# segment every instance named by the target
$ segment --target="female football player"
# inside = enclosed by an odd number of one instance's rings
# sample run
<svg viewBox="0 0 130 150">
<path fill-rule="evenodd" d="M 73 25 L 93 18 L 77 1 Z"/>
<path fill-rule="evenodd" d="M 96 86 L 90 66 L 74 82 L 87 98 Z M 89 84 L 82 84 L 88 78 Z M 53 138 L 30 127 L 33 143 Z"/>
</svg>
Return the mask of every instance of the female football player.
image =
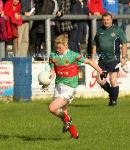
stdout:
<svg viewBox="0 0 130 150">
<path fill-rule="evenodd" d="M 51 78 L 53 78 L 56 74 L 55 84 L 54 99 L 49 106 L 49 108 L 50 112 L 61 119 L 63 123 L 63 132 L 70 132 L 72 138 L 77 139 L 78 137 L 78 133 L 75 126 L 72 123 L 72 119 L 68 114 L 67 109 L 68 105 L 73 99 L 74 93 L 75 95 L 76 88 L 78 84 L 78 65 L 81 63 L 89 64 L 90 65 L 102 75 L 103 75 L 103 72 L 101 68 L 95 63 L 91 60 L 85 58 L 81 55 L 80 54 L 70 50 L 68 47 L 68 38 L 66 34 L 65 34 L 58 36 L 55 41 L 55 43 L 56 51 L 51 53 L 50 56 L 49 63 L 50 61 L 51 73 Z"/>
</svg>

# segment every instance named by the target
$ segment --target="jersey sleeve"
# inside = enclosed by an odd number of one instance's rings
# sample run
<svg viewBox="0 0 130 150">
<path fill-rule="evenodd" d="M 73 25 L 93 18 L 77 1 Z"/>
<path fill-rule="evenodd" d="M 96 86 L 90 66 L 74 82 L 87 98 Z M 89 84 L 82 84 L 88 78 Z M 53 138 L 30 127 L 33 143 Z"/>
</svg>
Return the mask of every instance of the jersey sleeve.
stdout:
<svg viewBox="0 0 130 150">
<path fill-rule="evenodd" d="M 124 32 L 120 27 L 119 29 L 119 33 L 121 44 L 127 43 L 127 42 L 126 36 Z"/>
<path fill-rule="evenodd" d="M 54 67 L 53 59 L 54 53 L 51 53 L 49 59 L 49 64 L 51 68 L 55 68 Z"/>
<path fill-rule="evenodd" d="M 81 62 L 81 64 L 85 62 L 86 58 L 81 55 L 82 54 L 75 53 L 77 63 L 80 64 Z"/>
</svg>

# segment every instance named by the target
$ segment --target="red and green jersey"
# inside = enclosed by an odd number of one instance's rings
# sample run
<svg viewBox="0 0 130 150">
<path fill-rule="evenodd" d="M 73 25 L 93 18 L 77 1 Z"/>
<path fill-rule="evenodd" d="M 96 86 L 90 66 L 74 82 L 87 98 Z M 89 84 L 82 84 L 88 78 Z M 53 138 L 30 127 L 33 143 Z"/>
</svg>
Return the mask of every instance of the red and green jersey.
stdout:
<svg viewBox="0 0 130 150">
<path fill-rule="evenodd" d="M 50 67 L 55 69 L 56 74 L 56 78 L 55 82 L 56 84 L 58 83 L 62 83 L 69 86 L 74 88 L 77 87 L 78 83 L 78 65 L 85 62 L 86 58 L 83 57 L 79 54 L 70 50 L 68 50 L 66 54 L 62 55 L 62 56 L 60 55 L 56 52 L 52 52 L 50 55 L 49 64 L 50 62 Z"/>
</svg>

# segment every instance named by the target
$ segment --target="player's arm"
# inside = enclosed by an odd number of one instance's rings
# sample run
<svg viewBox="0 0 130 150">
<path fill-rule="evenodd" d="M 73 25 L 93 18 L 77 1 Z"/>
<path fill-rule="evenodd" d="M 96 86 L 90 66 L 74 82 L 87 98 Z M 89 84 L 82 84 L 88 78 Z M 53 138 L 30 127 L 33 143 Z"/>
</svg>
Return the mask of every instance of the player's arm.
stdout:
<svg viewBox="0 0 130 150">
<path fill-rule="evenodd" d="M 103 70 L 96 64 L 94 60 L 90 59 L 87 58 L 84 63 L 87 64 L 88 64 L 94 68 L 95 70 L 101 74 L 103 73 Z"/>
<path fill-rule="evenodd" d="M 122 55 L 121 60 L 122 65 L 125 65 L 126 64 L 126 60 L 127 50 L 127 43 L 123 43 L 122 46 L 121 51 L 122 54 L 121 57 Z"/>
<path fill-rule="evenodd" d="M 94 60 L 86 58 L 81 55 L 77 55 L 79 56 L 75 59 L 79 62 L 81 62 L 85 64 L 88 64 L 93 67 L 96 71 L 100 73 L 101 78 L 106 78 L 106 72 L 101 69 L 94 61 Z"/>
<path fill-rule="evenodd" d="M 52 80 L 55 76 L 56 75 L 55 70 L 54 68 L 51 68 L 50 73 L 50 77 Z"/>
<path fill-rule="evenodd" d="M 122 46 L 121 50 L 121 54 L 122 58 L 121 56 L 121 61 L 122 65 L 126 65 L 126 61 L 127 49 L 127 41 L 126 36 L 124 32 L 121 28 L 119 28 L 119 32 L 120 40 Z"/>
<path fill-rule="evenodd" d="M 97 46 L 98 34 L 98 30 L 93 40 L 92 45 L 91 55 L 91 59 L 94 60 L 96 54 Z"/>
<path fill-rule="evenodd" d="M 52 80 L 55 76 L 55 71 L 53 59 L 53 53 L 51 53 L 49 59 L 49 64 L 51 69 L 50 70 L 50 77 Z"/>
<path fill-rule="evenodd" d="M 96 71 L 100 73 L 101 80 L 102 79 L 107 77 L 107 72 L 102 70 L 96 63 L 94 63 L 96 62 L 91 59 L 86 59 L 84 63 L 87 64 L 88 64 L 93 67 Z"/>
<path fill-rule="evenodd" d="M 93 61 L 96 54 L 96 45 L 93 45 L 92 48 L 91 54 L 91 58 Z"/>
<path fill-rule="evenodd" d="M 77 53 L 73 53 L 76 55 L 76 59 L 77 61 L 85 64 L 89 64 L 91 66 L 97 71 L 101 74 L 103 72 L 101 68 L 97 65 L 93 59 L 89 59 L 84 57 L 81 55 Z"/>
</svg>

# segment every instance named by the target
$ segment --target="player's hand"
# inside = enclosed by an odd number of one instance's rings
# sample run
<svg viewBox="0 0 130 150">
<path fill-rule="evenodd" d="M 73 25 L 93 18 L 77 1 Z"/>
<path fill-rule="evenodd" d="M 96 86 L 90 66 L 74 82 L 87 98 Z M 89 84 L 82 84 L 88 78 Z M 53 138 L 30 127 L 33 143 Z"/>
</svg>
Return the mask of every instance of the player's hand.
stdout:
<svg viewBox="0 0 130 150">
<path fill-rule="evenodd" d="M 49 78 L 53 80 L 56 74 L 53 68 L 50 72 L 50 77 Z"/>
<path fill-rule="evenodd" d="M 61 17 L 62 16 L 62 12 L 60 11 L 59 10 L 56 14 L 57 17 Z"/>
<path fill-rule="evenodd" d="M 101 80 L 103 80 L 103 78 L 107 78 L 108 71 L 107 73 L 107 71 L 103 71 L 100 75 Z"/>
<path fill-rule="evenodd" d="M 122 58 L 121 60 L 121 64 L 124 65 L 126 65 L 126 58 Z"/>
</svg>

